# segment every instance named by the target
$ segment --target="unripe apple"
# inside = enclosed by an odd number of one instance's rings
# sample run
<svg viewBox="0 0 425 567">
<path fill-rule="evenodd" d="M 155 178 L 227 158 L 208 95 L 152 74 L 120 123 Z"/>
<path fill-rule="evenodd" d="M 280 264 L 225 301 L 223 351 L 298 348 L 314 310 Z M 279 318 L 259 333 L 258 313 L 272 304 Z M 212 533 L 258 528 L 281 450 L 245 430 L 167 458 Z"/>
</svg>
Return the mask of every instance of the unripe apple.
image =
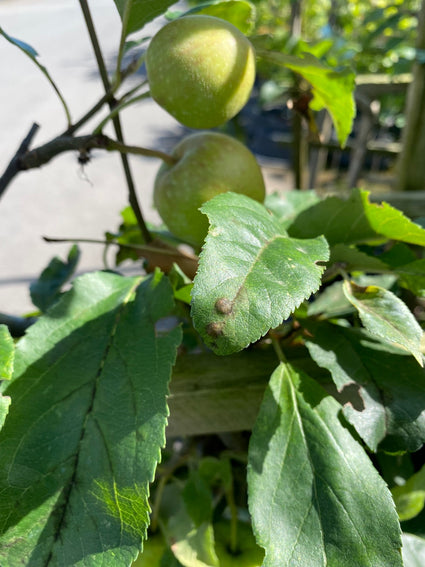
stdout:
<svg viewBox="0 0 425 567">
<path fill-rule="evenodd" d="M 154 203 L 162 219 L 173 234 L 196 248 L 201 246 L 208 231 L 208 221 L 206 216 L 199 211 L 200 206 L 218 194 L 230 191 L 243 194 L 262 202 L 265 196 L 265 186 L 261 170 L 254 156 L 247 147 L 235 139 L 226 135 L 214 132 L 203 132 L 187 136 L 174 148 L 172 155 L 176 160 L 174 166 L 164 163 L 160 168 L 156 177 L 154 187 Z"/>
<path fill-rule="evenodd" d="M 193 15 L 177 19 L 164 26 L 153 38 L 148 48 L 146 56 L 146 65 L 151 95 L 156 102 L 180 122 L 190 128 L 206 129 L 215 127 L 226 122 L 238 113 L 248 100 L 252 89 L 255 77 L 255 59 L 254 50 L 249 40 L 231 23 L 216 17 L 201 15 Z"/>
</svg>

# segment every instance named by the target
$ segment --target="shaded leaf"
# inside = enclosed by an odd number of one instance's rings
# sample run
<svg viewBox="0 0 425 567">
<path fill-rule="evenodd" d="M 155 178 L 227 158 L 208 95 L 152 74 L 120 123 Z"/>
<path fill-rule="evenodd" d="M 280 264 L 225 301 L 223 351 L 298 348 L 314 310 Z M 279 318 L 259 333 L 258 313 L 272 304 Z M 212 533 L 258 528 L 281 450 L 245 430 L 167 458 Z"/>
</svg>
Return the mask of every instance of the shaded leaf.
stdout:
<svg viewBox="0 0 425 567">
<path fill-rule="evenodd" d="M 46 312 L 49 307 L 58 300 L 61 294 L 61 288 L 73 275 L 77 266 L 80 256 L 80 252 L 77 245 L 73 245 L 70 250 L 66 262 L 57 257 L 53 258 L 48 265 L 43 271 L 38 280 L 30 285 L 30 289 L 31 299 L 34 305 L 39 308 L 42 312 Z"/>
<path fill-rule="evenodd" d="M 45 66 L 39 63 L 38 58 L 38 53 L 33 47 L 26 43 L 20 40 L 9 35 L 0 27 L 0 34 L 9 42 L 17 47 L 31 59 L 45 76 L 55 91 L 58 96 L 63 107 L 66 115 L 67 121 L 70 126 L 71 122 L 71 118 L 69 110 L 67 105 L 58 87 L 50 75 Z"/>
<path fill-rule="evenodd" d="M 355 75 L 350 71 L 339 71 L 325 65 L 310 53 L 304 53 L 302 58 L 271 51 L 259 50 L 259 55 L 266 60 L 288 68 L 296 72 L 311 84 L 314 98 L 311 107 L 315 110 L 327 109 L 332 118 L 340 144 L 343 148 L 352 129 L 353 122 L 356 112 L 354 97 L 355 81 Z"/>
<path fill-rule="evenodd" d="M 297 238 L 311 238 L 320 235 L 324 235 L 331 246 L 340 243 L 351 244 L 356 244 L 385 238 L 418 245 L 425 246 L 425 230 L 404 216 L 402 212 L 385 203 L 379 204 L 369 202 L 368 192 L 363 190 L 355 189 L 351 193 L 349 198 L 329 197 L 299 214 L 293 223 L 288 229 L 290 235 Z"/>
<path fill-rule="evenodd" d="M 343 244 L 337 244 L 331 248 L 329 264 L 338 263 L 347 271 L 356 271 L 375 272 L 388 271 L 389 267 L 376 256 L 372 256 L 361 251 L 354 247 Z"/>
<path fill-rule="evenodd" d="M 14 567 L 18 564 L 69 566 L 129 565 L 140 549 L 149 521 L 148 486 L 153 477 L 165 438 L 168 384 L 180 337 L 179 329 L 158 333 L 154 324 L 172 308 L 172 290 L 166 279 L 158 272 L 147 278 L 125 278 L 111 273 L 93 273 L 77 279 L 72 290 L 29 330 L 16 349 L 14 377 L 5 392 L 14 401 L 0 435 L 0 564 L 4 567 Z"/>
<path fill-rule="evenodd" d="M 343 327 L 325 322 L 302 321 L 302 325 L 309 331 L 309 336 L 306 340 L 306 344 L 313 359 L 319 366 L 329 371 L 340 395 L 341 403 L 345 403 L 343 412 L 348 421 L 352 424 L 371 450 L 375 451 L 379 448 L 393 452 L 418 450 L 425 441 L 425 372 L 414 359 L 400 350 L 377 342 L 363 331 Z"/>
<path fill-rule="evenodd" d="M 114 0 L 123 24 L 122 37 L 126 37 L 130 34 L 143 28 L 146 24 L 165 12 L 167 8 L 176 3 L 176 0 Z"/>
<path fill-rule="evenodd" d="M 294 370 L 290 365 L 280 364 L 271 377 L 250 442 L 248 474 L 249 492 L 249 505 L 257 542 L 267 551 L 263 567 L 303 567 L 310 565 L 316 567 L 402 567 L 400 529 L 391 496 L 386 485 L 361 447 L 339 420 L 340 405 L 309 377 Z"/>
<path fill-rule="evenodd" d="M 399 281 L 400 285 L 408 289 L 418 297 L 425 297 L 425 259 L 422 259 L 397 267 L 395 271 L 400 276 Z"/>
<path fill-rule="evenodd" d="M 414 356 L 420 365 L 424 365 L 423 356 L 421 352 L 421 344 L 423 332 L 419 324 L 404 302 L 388 290 L 374 285 L 363 287 L 357 285 L 353 282 L 345 281 L 342 287 L 347 298 L 358 310 L 361 321 L 368 331 L 386 341 L 390 342 L 407 350 Z"/>
<path fill-rule="evenodd" d="M 407 533 L 403 533 L 402 536 L 403 547 L 402 549 L 403 559 L 403 563 L 404 567 L 423 567 L 425 564 L 425 539 L 412 534 Z"/>
<path fill-rule="evenodd" d="M 287 228 L 291 224 L 298 214 L 321 201 L 315 191 L 311 190 L 302 191 L 296 190 L 286 192 L 283 194 L 275 193 L 266 195 L 264 205 L 272 212 L 274 216 L 280 219 L 284 228 Z"/>
<path fill-rule="evenodd" d="M 167 540 L 176 559 L 185 567 L 214 567 L 218 566 L 218 559 L 215 552 L 214 532 L 212 524 L 208 520 L 202 521 L 196 525 L 189 512 L 186 501 L 188 494 L 185 499 L 182 491 L 178 489 L 176 483 L 166 486 L 168 490 L 164 491 L 163 503 L 163 507 L 171 509 L 167 511 L 163 509 L 163 515 L 167 518 L 164 524 L 164 532 Z M 190 497 L 189 500 L 189 508 L 193 511 L 194 507 Z M 189 493 L 193 496 L 193 486 L 189 489 Z M 202 515 L 202 510 L 198 512 Z"/>
<path fill-rule="evenodd" d="M 348 314 L 356 310 L 348 300 L 345 295 L 342 288 L 342 282 L 336 281 L 323 289 L 311 303 L 309 303 L 307 313 L 308 316 L 322 315 L 327 318 L 332 318 Z"/>
<path fill-rule="evenodd" d="M 204 522 L 210 522 L 212 519 L 212 496 L 208 485 L 198 471 L 192 471 L 186 482 L 182 491 L 182 495 L 187 512 L 194 523 L 195 527 L 199 527 Z"/>
<path fill-rule="evenodd" d="M 300 303 L 319 288 L 323 267 L 317 264 L 328 259 L 328 248 L 325 239 L 298 240 L 289 238 L 281 227 L 279 220 L 273 217 L 263 205 L 243 195 L 228 192 L 217 196 L 203 205 L 201 211 L 209 215 L 210 229 L 200 257 L 199 269 L 195 279 L 192 294 L 192 314 L 195 326 L 208 346 L 221 355 L 236 352 L 262 337 L 269 329 L 278 325 L 291 314 Z"/>
</svg>

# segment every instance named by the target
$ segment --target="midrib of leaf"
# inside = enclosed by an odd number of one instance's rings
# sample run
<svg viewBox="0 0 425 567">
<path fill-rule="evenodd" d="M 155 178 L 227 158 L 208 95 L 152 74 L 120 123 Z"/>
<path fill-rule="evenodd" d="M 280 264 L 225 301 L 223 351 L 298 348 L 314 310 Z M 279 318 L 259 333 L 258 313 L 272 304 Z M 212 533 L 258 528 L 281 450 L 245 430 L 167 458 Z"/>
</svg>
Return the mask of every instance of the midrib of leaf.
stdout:
<svg viewBox="0 0 425 567">
<path fill-rule="evenodd" d="M 39 374 L 36 379 L 34 379 L 23 394 L 26 396 L 30 390 L 37 390 L 39 383 L 51 369 L 60 364 L 63 358 L 69 356 L 69 351 L 58 357 L 49 368 Z M 95 305 L 90 305 L 74 313 L 72 318 L 75 320 L 86 320 L 86 315 L 92 311 L 94 307 L 101 307 L 104 303 L 108 303 L 112 297 L 106 297 Z M 69 319 L 65 319 L 62 324 L 59 324 L 47 334 L 45 336 L 47 342 L 49 342 L 49 338 L 62 334 L 62 330 L 69 325 Z M 131 289 L 130 295 L 140 283 L 141 279 L 138 279 L 137 281 Z M 14 395 L 14 400 L 16 405 L 20 400 L 20 397 Z M 119 295 L 121 291 L 117 291 L 112 295 Z M 82 384 L 78 389 L 81 389 L 86 384 Z M 128 302 L 127 296 L 123 301 Z M 118 313 L 117 316 L 117 320 L 116 324 L 118 324 Z M 116 325 L 113 330 L 115 334 Z"/>
<path fill-rule="evenodd" d="M 302 422 L 302 419 L 298 409 L 298 405 L 294 385 L 290 376 L 288 374 L 288 379 L 290 387 L 292 402 L 294 410 L 294 414 L 297 419 L 299 428 L 303 438 L 309 463 L 313 476 L 314 496 L 319 514 L 319 520 L 321 528 L 320 532 L 322 544 L 322 550 L 325 567 L 327 564 L 327 559 L 325 553 L 325 548 L 322 524 L 322 516 L 317 495 L 316 474 L 314 465 L 312 461 L 311 456 Z M 313 500 L 312 500 L 303 519 L 303 521 L 300 525 L 299 534 L 301 533 L 303 526 L 313 505 Z M 298 538 L 294 543 L 293 549 L 291 553 L 291 559 L 295 550 Z"/>
<path fill-rule="evenodd" d="M 230 301 L 233 307 L 242 291 L 245 287 L 246 283 L 256 266 L 259 262 L 261 257 L 265 251 L 271 247 L 275 241 L 281 240 L 283 241 L 288 240 L 292 240 L 288 237 L 283 235 L 275 235 L 262 246 L 257 253 L 254 260 L 252 261 L 249 269 L 244 276 L 242 281 L 237 290 L 234 299 Z M 284 282 L 278 280 L 283 288 Z M 263 290 L 267 293 L 268 293 L 268 290 Z"/>
<path fill-rule="evenodd" d="M 292 400 L 299 425 L 300 431 L 304 440 L 307 456 L 313 475 L 313 480 L 315 500 L 317 505 L 317 509 L 319 513 L 319 519 L 321 527 L 320 533 L 321 533 L 324 563 L 324 567 L 328 565 L 327 558 L 325 554 L 325 548 L 323 535 L 324 533 L 322 525 L 322 515 L 319 504 L 319 500 L 317 496 L 317 492 L 316 477 L 319 477 L 312 461 L 307 439 L 305 433 L 301 416 L 299 412 L 294 386 L 292 380 L 289 378 Z M 322 426 L 328 434 L 328 438 L 341 456 L 349 469 L 355 474 L 350 462 L 347 459 L 345 453 L 341 451 L 341 447 L 336 442 L 331 430 L 329 428 L 318 412 L 316 412 L 316 416 L 320 421 Z M 355 524 L 337 495 L 331 486 L 327 482 L 327 486 L 341 507 L 353 528 L 357 534 L 367 556 L 367 547 L 364 542 L 362 537 Z M 312 504 L 311 502 L 310 509 L 311 509 Z"/>
<path fill-rule="evenodd" d="M 58 521 L 50 551 L 46 561 L 46 567 L 50 564 L 53 557 L 53 549 L 60 536 L 61 530 L 64 523 L 70 498 L 75 482 L 79 466 L 80 449 L 85 437 L 88 420 L 93 410 L 95 400 L 98 387 L 106 360 L 110 351 L 122 313 L 143 278 L 138 278 L 125 296 L 117 312 L 108 343 L 105 348 L 104 353 L 100 361 L 98 370 L 95 377 L 91 394 L 90 404 L 87 410 L 81 430 L 81 434 L 74 457 L 74 467 L 67 487 L 64 488 L 65 494 L 63 503 L 58 507 L 62 508 L 62 512 Z M 109 451 L 105 443 L 105 450 L 110 463 L 111 471 L 113 470 L 111 461 L 109 457 Z M 104 439 L 103 433 L 98 423 L 94 420 L 103 439 Z M 116 492 L 114 489 L 114 497 L 116 497 Z M 120 515 L 121 526 L 123 523 Z M 116 509 L 120 510 L 118 504 Z"/>
<path fill-rule="evenodd" d="M 231 303 L 232 303 L 232 308 L 238 297 L 244 288 L 247 280 L 250 275 L 257 264 L 262 255 L 269 246 L 271 246 L 274 241 L 280 238 L 285 238 L 280 235 L 275 235 L 272 239 L 267 241 L 259 250 L 256 255 L 255 259 L 251 262 L 251 266 L 245 275 L 236 293 L 234 298 Z"/>
<path fill-rule="evenodd" d="M 386 323 L 399 334 L 400 332 L 396 326 L 381 313 L 381 311 L 377 312 L 375 309 L 375 311 L 367 306 L 362 300 L 355 298 L 361 304 L 361 309 L 365 311 L 370 315 L 374 317 L 377 316 L 377 318 Z M 406 351 L 406 347 L 400 343 L 399 343 L 395 341 L 391 341 L 398 345 Z M 354 294 L 352 295 L 355 297 Z"/>
</svg>

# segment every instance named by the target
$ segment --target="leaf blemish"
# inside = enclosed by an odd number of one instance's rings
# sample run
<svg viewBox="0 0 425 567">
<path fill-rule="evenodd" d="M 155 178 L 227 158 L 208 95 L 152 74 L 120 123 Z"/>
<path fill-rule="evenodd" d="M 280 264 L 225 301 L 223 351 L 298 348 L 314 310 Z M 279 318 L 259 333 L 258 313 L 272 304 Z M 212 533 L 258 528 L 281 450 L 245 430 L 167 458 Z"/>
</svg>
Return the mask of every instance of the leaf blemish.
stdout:
<svg viewBox="0 0 425 567">
<path fill-rule="evenodd" d="M 214 338 L 216 338 L 222 335 L 224 331 L 222 331 L 224 323 L 222 322 L 210 322 L 206 327 L 206 333 L 210 336 Z"/>
<path fill-rule="evenodd" d="M 232 301 L 227 298 L 220 298 L 216 301 L 215 306 L 215 310 L 219 313 L 225 315 L 229 314 L 231 313 L 233 309 L 233 305 Z"/>
</svg>

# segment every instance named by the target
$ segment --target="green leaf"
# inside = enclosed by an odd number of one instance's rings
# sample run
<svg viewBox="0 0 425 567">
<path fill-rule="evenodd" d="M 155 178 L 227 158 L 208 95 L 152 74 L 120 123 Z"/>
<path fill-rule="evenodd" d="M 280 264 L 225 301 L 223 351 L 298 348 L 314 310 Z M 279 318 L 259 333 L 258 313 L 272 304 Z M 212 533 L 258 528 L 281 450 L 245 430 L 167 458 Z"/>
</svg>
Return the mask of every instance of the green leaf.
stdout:
<svg viewBox="0 0 425 567">
<path fill-rule="evenodd" d="M 353 307 L 344 294 L 342 287 L 342 282 L 336 281 L 323 289 L 312 302 L 308 304 L 307 316 L 321 315 L 327 318 L 333 318 L 348 314 L 355 311 Z"/>
<path fill-rule="evenodd" d="M 187 512 L 194 523 L 195 527 L 199 527 L 204 522 L 209 523 L 212 519 L 212 496 L 208 485 L 198 471 L 192 471 L 182 491 L 182 495 Z"/>
<path fill-rule="evenodd" d="M 403 563 L 404 567 L 423 567 L 425 564 L 425 539 L 412 534 L 407 533 L 403 533 L 402 535 L 403 549 L 402 547 L 403 559 Z"/>
<path fill-rule="evenodd" d="M 356 329 L 345 328 L 325 322 L 305 321 L 301 323 L 309 332 L 306 344 L 313 360 L 321 367 L 329 371 L 339 393 L 339 399 L 344 405 L 343 413 L 347 420 L 352 424 L 371 450 L 375 452 L 378 448 L 393 452 L 418 450 L 425 441 L 425 372 L 414 359 L 398 349 L 379 343 L 363 331 Z"/>
<path fill-rule="evenodd" d="M 345 281 L 343 287 L 344 292 L 347 298 L 354 306 L 358 310 L 362 323 L 369 332 L 410 352 L 416 359 L 420 365 L 425 366 L 421 349 L 421 343 L 423 336 L 423 332 L 419 324 L 404 302 L 388 290 L 374 285 L 363 287 L 357 285 L 353 282 Z"/>
<path fill-rule="evenodd" d="M 249 505 L 257 542 L 267 551 L 263 567 L 376 567 L 402 567 L 400 529 L 391 496 L 386 485 L 361 447 L 342 424 L 339 415 L 341 406 L 307 375 L 297 372 L 289 364 L 281 364 L 274 372 L 264 398 L 250 442 L 248 467 Z"/>
<path fill-rule="evenodd" d="M 11 402 L 11 398 L 8 396 L 4 396 L 0 393 L 0 430 L 1 430 L 4 424 L 9 408 Z"/>
<path fill-rule="evenodd" d="M 343 244 L 337 244 L 331 248 L 331 251 L 329 265 L 336 263 L 341 264 L 344 269 L 349 272 L 354 271 L 376 272 L 389 271 L 389 266 L 387 265 L 375 256 L 372 256 L 354 247 Z"/>
<path fill-rule="evenodd" d="M 45 67 L 39 63 L 38 59 L 38 53 L 33 47 L 26 43 L 20 40 L 9 35 L 0 27 L 0 34 L 9 42 L 17 47 L 31 59 L 37 66 L 45 76 L 55 91 L 58 96 L 63 107 L 65 112 L 68 124 L 69 126 L 71 123 L 71 118 L 70 114 L 69 109 L 59 89 L 55 83 Z"/>
<path fill-rule="evenodd" d="M 210 2 L 197 6 L 188 12 L 186 14 L 195 13 L 217 17 L 229 22 L 239 29 L 242 33 L 247 34 L 252 32 L 255 22 L 255 8 L 251 3 L 244 0 L 229 0 L 221 2 Z"/>
<path fill-rule="evenodd" d="M 122 21 L 123 28 L 122 31 L 122 37 L 127 37 L 128 35 L 141 29 L 149 22 L 166 11 L 168 7 L 176 3 L 176 0 L 114 0 L 116 6 Z"/>
<path fill-rule="evenodd" d="M 271 51 L 259 50 L 258 53 L 263 59 L 291 69 L 300 75 L 311 84 L 314 98 L 311 105 L 312 110 L 327 109 L 332 118 L 340 144 L 343 148 L 352 129 L 353 122 L 356 112 L 354 97 L 355 81 L 355 75 L 350 71 L 339 71 L 325 65 L 310 53 L 304 53 L 302 58 Z"/>
<path fill-rule="evenodd" d="M 30 289 L 31 299 L 34 305 L 44 312 L 60 298 L 62 286 L 71 278 L 74 273 L 80 257 L 80 252 L 77 245 L 73 245 L 70 250 L 66 262 L 63 262 L 60 258 L 56 257 L 52 259 L 47 267 L 43 271 L 37 281 L 31 284 Z"/>
<path fill-rule="evenodd" d="M 2 385 L 1 380 L 6 381 L 11 379 L 13 371 L 14 363 L 15 345 L 13 340 L 6 325 L 0 324 L 0 386 Z M 0 391 L 0 430 L 2 428 L 8 412 L 11 401 L 10 396 L 3 396 Z"/>
<path fill-rule="evenodd" d="M 140 549 L 149 521 L 149 489 L 165 438 L 168 384 L 181 334 L 179 328 L 166 332 L 155 331 L 155 323 L 172 309 L 172 289 L 165 277 L 157 272 L 148 278 L 126 278 L 110 273 L 93 273 L 77 279 L 72 290 L 29 330 L 16 349 L 14 377 L 5 392 L 14 400 L 0 435 L 0 563 L 3 567 L 14 567 L 18 564 L 69 566 L 129 565 Z"/>
<path fill-rule="evenodd" d="M 418 297 L 425 297 L 425 259 L 421 259 L 398 267 L 395 271 L 399 276 L 399 281 L 400 285 L 408 289 Z"/>
<path fill-rule="evenodd" d="M 425 465 L 418 472 L 413 475 L 401 486 L 396 486 L 391 490 L 396 506 L 400 521 L 404 521 L 409 520 L 415 517 L 424 509 L 425 503 Z"/>
<path fill-rule="evenodd" d="M 189 513 L 187 505 L 187 495 L 185 499 L 182 492 L 174 484 L 168 486 L 168 491 L 164 491 L 164 500 L 171 498 L 175 508 L 164 524 L 164 532 L 173 553 L 177 560 L 185 567 L 216 567 L 218 564 L 218 560 L 215 550 L 214 533 L 212 524 L 208 521 L 201 521 L 197 526 Z M 189 499 L 189 509 L 194 512 L 195 502 Z M 193 497 L 193 486 L 188 489 Z M 202 510 L 199 510 L 199 514 L 202 514 Z"/>
<path fill-rule="evenodd" d="M 329 197 L 319 203 L 300 213 L 288 230 L 290 235 L 297 238 L 311 238 L 320 235 L 324 235 L 331 246 L 340 243 L 355 244 L 384 238 L 425 246 L 425 230 L 407 218 L 398 210 L 385 203 L 379 204 L 369 202 L 367 191 L 355 189 L 351 193 L 349 198 Z"/>
<path fill-rule="evenodd" d="M 284 193 L 284 194 L 275 193 L 266 195 L 264 205 L 272 212 L 275 217 L 279 218 L 284 228 L 288 228 L 298 214 L 321 201 L 315 191 L 311 190 L 305 191 L 293 190 Z"/>
<path fill-rule="evenodd" d="M 279 220 L 273 217 L 263 205 L 243 195 L 228 192 L 217 196 L 203 205 L 201 211 L 209 215 L 210 229 L 200 257 L 199 267 L 192 292 L 192 314 L 195 326 L 207 344 L 220 355 L 228 354 L 242 350 L 250 343 L 259 339 L 271 328 L 275 327 L 288 317 L 299 304 L 319 288 L 323 267 L 317 264 L 328 260 L 328 248 L 325 239 L 299 240 L 289 238 L 281 227 Z"/>
<path fill-rule="evenodd" d="M 12 376 L 14 363 L 14 359 L 15 345 L 12 337 L 6 325 L 0 324 L 0 380 L 10 380 Z"/>
</svg>

